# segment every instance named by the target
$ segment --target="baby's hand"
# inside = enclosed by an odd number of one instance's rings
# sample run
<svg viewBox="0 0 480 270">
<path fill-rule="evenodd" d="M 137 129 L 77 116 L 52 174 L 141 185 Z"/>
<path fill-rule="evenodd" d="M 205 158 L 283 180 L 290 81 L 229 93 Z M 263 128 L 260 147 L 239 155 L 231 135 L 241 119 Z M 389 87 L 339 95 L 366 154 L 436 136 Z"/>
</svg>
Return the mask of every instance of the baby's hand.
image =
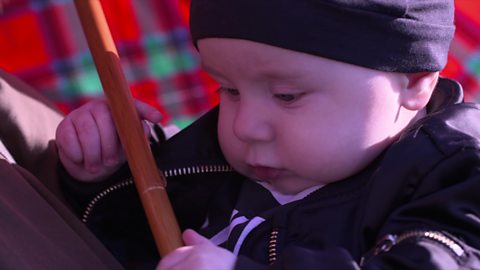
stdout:
<svg viewBox="0 0 480 270">
<path fill-rule="evenodd" d="M 99 181 L 109 176 L 115 171 L 125 162 L 126 158 L 121 146 L 107 102 L 104 100 L 97 100 L 86 104 L 73 111 L 67 115 L 57 128 L 56 133 L 56 141 L 58 148 L 60 161 L 71 176 L 79 180 L 86 181 Z M 146 104 L 139 101 L 135 101 L 135 106 L 142 120 L 147 120 L 156 124 L 161 118 L 161 114 L 154 108 Z M 148 136 L 150 130 L 147 124 L 142 122 L 144 125 L 145 132 Z"/>
<path fill-rule="evenodd" d="M 169 254 L 161 260 L 156 269 L 157 270 L 169 270 L 173 269 L 178 270 L 182 269 L 189 270 L 209 270 L 213 269 L 220 270 L 231 270 L 235 268 L 236 256 L 228 250 L 218 247 L 202 236 L 191 230 L 186 230 L 183 234 L 183 239 L 186 245 L 177 249 Z"/>
</svg>

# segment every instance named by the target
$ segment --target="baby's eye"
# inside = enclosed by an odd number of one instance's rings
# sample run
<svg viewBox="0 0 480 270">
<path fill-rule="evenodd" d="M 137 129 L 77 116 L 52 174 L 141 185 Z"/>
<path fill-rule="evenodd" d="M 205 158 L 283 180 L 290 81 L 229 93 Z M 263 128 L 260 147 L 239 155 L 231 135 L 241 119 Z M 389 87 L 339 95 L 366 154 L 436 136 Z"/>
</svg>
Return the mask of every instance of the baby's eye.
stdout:
<svg viewBox="0 0 480 270">
<path fill-rule="evenodd" d="M 224 87 L 220 87 L 218 90 L 218 91 L 220 95 L 220 99 L 223 100 L 223 98 L 226 102 L 228 99 L 229 101 L 236 102 L 240 100 L 240 91 L 234 88 Z"/>
<path fill-rule="evenodd" d="M 239 91 L 237 89 L 225 87 L 220 87 L 218 90 L 221 94 L 222 92 L 227 94 L 231 96 L 239 96 Z"/>
<path fill-rule="evenodd" d="M 274 97 L 279 100 L 286 103 L 291 103 L 299 99 L 302 94 L 274 94 Z"/>
</svg>

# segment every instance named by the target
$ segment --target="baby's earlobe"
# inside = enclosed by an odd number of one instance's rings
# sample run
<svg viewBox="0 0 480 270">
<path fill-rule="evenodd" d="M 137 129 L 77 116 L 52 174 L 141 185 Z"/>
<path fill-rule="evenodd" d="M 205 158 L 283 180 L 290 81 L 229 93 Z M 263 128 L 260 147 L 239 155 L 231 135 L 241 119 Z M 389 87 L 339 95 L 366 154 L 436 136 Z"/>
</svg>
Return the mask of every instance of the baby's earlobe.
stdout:
<svg viewBox="0 0 480 270">
<path fill-rule="evenodd" d="M 438 80 L 439 74 L 438 72 L 421 72 L 417 73 L 406 74 L 408 81 L 406 88 L 402 90 L 401 97 L 401 105 L 410 110 L 419 110 L 425 107 L 430 99 L 431 96 Z"/>
</svg>

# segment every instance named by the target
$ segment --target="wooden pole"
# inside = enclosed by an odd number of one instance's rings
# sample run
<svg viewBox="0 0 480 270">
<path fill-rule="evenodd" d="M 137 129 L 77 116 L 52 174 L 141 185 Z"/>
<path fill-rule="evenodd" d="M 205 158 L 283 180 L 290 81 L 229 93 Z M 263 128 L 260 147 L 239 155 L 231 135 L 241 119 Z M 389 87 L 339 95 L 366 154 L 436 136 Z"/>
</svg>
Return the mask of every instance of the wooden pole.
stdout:
<svg viewBox="0 0 480 270">
<path fill-rule="evenodd" d="M 183 245 L 181 238 L 181 233 L 165 189 L 166 182 L 164 176 L 157 168 L 133 101 L 129 87 L 121 67 L 120 60 L 101 5 L 100 0 L 74 0 L 77 11 L 103 87 L 112 112 L 114 121 L 132 173 L 139 194 L 158 249 L 161 257 Z"/>
</svg>

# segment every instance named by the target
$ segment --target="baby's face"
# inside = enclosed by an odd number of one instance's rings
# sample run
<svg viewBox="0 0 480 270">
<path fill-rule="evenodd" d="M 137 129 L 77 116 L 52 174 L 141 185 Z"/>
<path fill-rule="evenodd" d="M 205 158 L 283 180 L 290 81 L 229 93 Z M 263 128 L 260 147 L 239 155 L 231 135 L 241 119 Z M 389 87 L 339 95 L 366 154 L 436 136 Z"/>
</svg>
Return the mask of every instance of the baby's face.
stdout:
<svg viewBox="0 0 480 270">
<path fill-rule="evenodd" d="M 267 45 L 238 39 L 219 39 L 210 38 L 199 41 L 199 49 L 205 70 L 224 88 L 220 91 L 220 109 L 218 131 L 220 146 L 229 163 L 240 173 L 269 185 L 274 189 L 285 194 L 293 194 L 312 186 L 338 181 L 363 169 L 390 144 L 411 119 L 411 114 L 400 105 L 399 96 L 404 83 L 399 74 L 381 72 Z"/>
</svg>

